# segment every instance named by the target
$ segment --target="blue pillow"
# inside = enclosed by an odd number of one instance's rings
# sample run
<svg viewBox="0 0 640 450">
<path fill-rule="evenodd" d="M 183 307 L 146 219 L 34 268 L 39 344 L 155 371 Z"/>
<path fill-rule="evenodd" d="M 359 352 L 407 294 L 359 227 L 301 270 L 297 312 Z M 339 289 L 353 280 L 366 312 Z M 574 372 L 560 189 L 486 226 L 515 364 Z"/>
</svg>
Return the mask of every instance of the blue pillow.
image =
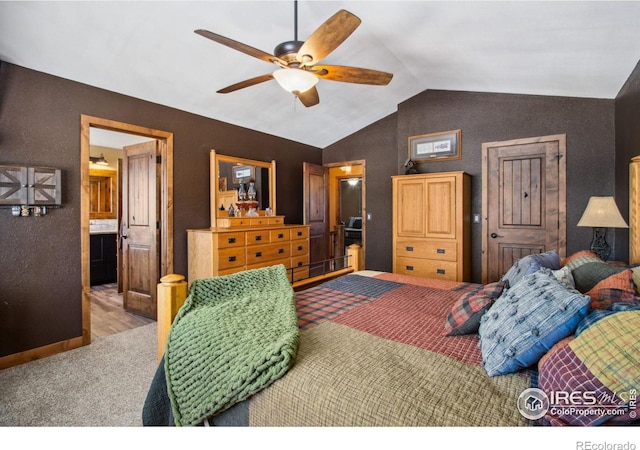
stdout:
<svg viewBox="0 0 640 450">
<path fill-rule="evenodd" d="M 560 259 L 556 250 L 552 250 L 547 252 L 528 255 L 516 261 L 513 265 L 501 279 L 501 281 L 509 281 L 510 286 L 514 286 L 523 276 L 531 274 L 535 272 L 542 267 L 545 267 L 554 270 L 560 269 Z"/>
<path fill-rule="evenodd" d="M 562 339 L 574 333 L 579 323 L 586 315 L 591 301 L 590 297 L 569 289 L 557 280 L 550 269 L 542 268 L 536 272 L 522 277 L 517 284 L 505 291 L 482 317 L 479 328 L 480 344 L 484 367 L 489 376 L 493 376 L 512 373 L 535 364 L 551 347 Z"/>
</svg>

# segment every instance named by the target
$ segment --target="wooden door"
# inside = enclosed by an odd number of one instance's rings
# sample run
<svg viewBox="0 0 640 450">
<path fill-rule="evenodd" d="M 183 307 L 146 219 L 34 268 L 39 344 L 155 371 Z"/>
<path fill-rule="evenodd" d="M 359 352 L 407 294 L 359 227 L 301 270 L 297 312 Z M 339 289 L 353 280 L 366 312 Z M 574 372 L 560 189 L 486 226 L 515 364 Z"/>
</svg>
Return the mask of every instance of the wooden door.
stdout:
<svg viewBox="0 0 640 450">
<path fill-rule="evenodd" d="M 566 253 L 566 135 L 549 136 L 483 144 L 483 211 L 484 215 L 482 249 L 483 253 L 482 276 L 483 283 L 495 281 L 501 278 L 516 260 L 533 253 L 538 253 L 556 249 L 562 258 Z"/>
<path fill-rule="evenodd" d="M 304 224 L 310 225 L 309 240 L 309 245 L 310 261 L 311 265 L 310 276 L 317 275 L 316 271 L 321 273 L 323 267 L 313 264 L 328 259 L 329 253 L 329 205 L 328 168 L 304 162 L 303 169 Z"/>
<path fill-rule="evenodd" d="M 159 220 L 158 207 L 159 199 L 157 194 L 158 178 L 157 162 L 158 146 L 157 140 L 145 143 L 124 147 L 122 186 L 122 215 L 121 222 L 123 303 L 125 310 L 155 319 L 157 310 L 156 297 L 156 288 L 159 278 Z"/>
</svg>

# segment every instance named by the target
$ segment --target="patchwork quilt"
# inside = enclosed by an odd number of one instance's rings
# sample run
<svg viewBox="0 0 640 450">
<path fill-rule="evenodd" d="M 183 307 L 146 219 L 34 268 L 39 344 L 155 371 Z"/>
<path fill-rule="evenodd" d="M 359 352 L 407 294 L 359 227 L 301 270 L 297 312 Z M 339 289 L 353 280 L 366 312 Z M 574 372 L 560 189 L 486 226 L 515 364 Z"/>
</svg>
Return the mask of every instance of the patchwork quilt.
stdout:
<svg viewBox="0 0 640 450">
<path fill-rule="evenodd" d="M 479 289 L 482 285 L 425 279 L 404 275 L 376 272 L 361 272 L 341 277 L 296 294 L 299 340 L 295 363 L 285 375 L 248 399 L 207 420 L 210 424 L 261 426 L 523 426 L 531 424 L 518 412 L 517 401 L 521 393 L 532 385 L 534 373 L 526 370 L 498 377 L 489 377 L 483 367 L 478 334 L 447 336 L 443 329 L 452 305 L 462 296 Z M 165 375 L 160 363 L 143 412 L 143 420 L 146 425 L 172 425 L 171 408 L 167 400 Z"/>
</svg>

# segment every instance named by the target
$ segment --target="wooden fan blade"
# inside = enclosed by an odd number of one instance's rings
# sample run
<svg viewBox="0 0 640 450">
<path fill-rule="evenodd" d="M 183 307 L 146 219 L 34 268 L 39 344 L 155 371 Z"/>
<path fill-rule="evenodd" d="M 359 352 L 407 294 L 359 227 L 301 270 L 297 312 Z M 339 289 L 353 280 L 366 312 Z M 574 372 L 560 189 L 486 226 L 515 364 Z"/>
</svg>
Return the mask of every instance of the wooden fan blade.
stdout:
<svg viewBox="0 0 640 450">
<path fill-rule="evenodd" d="M 275 56 L 255 48 L 231 39 L 203 29 L 193 31 L 197 34 L 216 42 L 241 52 L 262 60 L 269 63 L 274 63 L 283 67 L 287 67 L 287 63 L 281 59 Z"/>
<path fill-rule="evenodd" d="M 273 75 L 271 73 L 259 76 L 254 78 L 239 82 L 222 89 L 218 90 L 217 93 L 221 93 L 223 94 L 232 92 L 237 90 L 255 85 L 264 82 L 268 81 L 273 79 Z"/>
<path fill-rule="evenodd" d="M 342 43 L 346 38 L 350 36 L 359 25 L 361 21 L 358 17 L 345 10 L 340 10 L 325 22 L 307 39 L 298 52 L 296 58 L 301 64 L 308 65 L 315 64 L 324 58 Z"/>
<path fill-rule="evenodd" d="M 374 85 L 387 85 L 391 80 L 394 74 L 375 70 L 344 66 L 325 65 L 319 66 L 317 65 L 309 70 L 320 78 L 334 81 Z"/>
<path fill-rule="evenodd" d="M 315 105 L 319 103 L 319 95 L 317 90 L 315 86 L 302 93 L 298 94 L 298 97 L 303 105 L 306 107 L 310 107 Z"/>
</svg>

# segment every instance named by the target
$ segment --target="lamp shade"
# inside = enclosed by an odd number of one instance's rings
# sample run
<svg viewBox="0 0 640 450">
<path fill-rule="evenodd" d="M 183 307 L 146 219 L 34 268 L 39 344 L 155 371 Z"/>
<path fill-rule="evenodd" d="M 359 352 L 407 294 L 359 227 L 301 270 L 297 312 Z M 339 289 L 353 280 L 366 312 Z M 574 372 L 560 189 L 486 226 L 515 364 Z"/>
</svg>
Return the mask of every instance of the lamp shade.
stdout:
<svg viewBox="0 0 640 450">
<path fill-rule="evenodd" d="M 623 218 L 615 202 L 614 197 L 591 197 L 585 210 L 577 226 L 584 227 L 617 228 L 628 228 L 627 224 Z"/>
<path fill-rule="evenodd" d="M 299 94 L 308 90 L 317 84 L 319 80 L 314 74 L 304 70 L 292 68 L 280 69 L 273 72 L 273 75 L 277 82 L 286 90 L 295 94 Z"/>
</svg>

